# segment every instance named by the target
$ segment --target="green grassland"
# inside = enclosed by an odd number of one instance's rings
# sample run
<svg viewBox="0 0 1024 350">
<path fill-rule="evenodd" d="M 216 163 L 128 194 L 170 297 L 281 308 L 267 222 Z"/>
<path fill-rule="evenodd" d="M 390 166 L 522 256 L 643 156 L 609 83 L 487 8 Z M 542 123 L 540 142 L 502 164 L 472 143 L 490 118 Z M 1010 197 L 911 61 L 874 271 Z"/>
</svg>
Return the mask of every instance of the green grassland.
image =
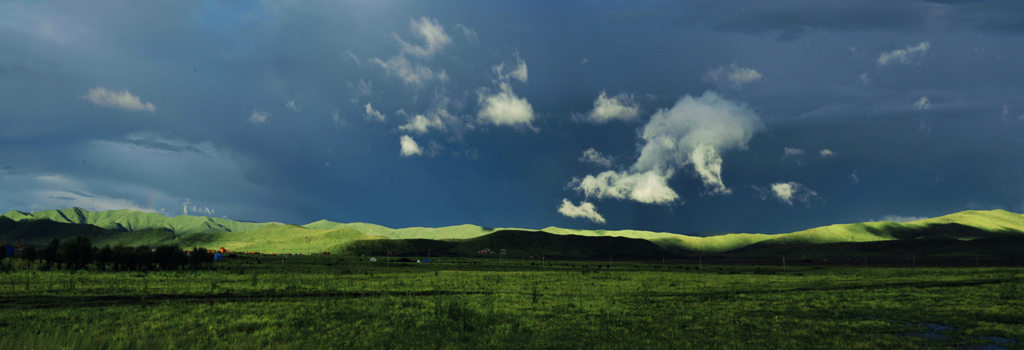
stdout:
<svg viewBox="0 0 1024 350">
<path fill-rule="evenodd" d="M 432 251 L 439 256 L 472 256 L 483 249 L 509 249 L 510 257 L 550 256 L 554 258 L 581 258 L 598 259 L 609 255 L 632 258 L 690 257 L 708 255 L 742 258 L 776 259 L 785 256 L 816 259 L 839 258 L 892 259 L 960 259 L 980 256 L 1002 260 L 1011 265 L 1019 251 L 1024 250 L 1024 216 L 1002 210 L 984 211 L 968 211 L 908 223 L 876 222 L 831 225 L 790 233 L 776 234 L 727 233 L 714 236 L 698 237 L 670 233 L 627 230 L 577 230 L 549 227 L 542 230 L 491 228 L 469 225 L 434 228 L 419 227 L 396 229 L 365 223 L 339 223 L 323 220 L 301 226 L 276 223 L 252 223 L 197 216 L 178 216 L 171 218 L 158 214 L 123 210 L 92 212 L 77 208 L 29 213 L 13 211 L 0 217 L 0 241 L 42 245 L 52 237 L 67 238 L 77 235 L 89 237 L 96 245 L 176 245 L 184 248 L 200 246 L 244 252 L 293 253 L 331 252 L 352 254 L 393 252 L 402 255 L 424 255 Z"/>
<path fill-rule="evenodd" d="M 1006 349 L 1024 349 L 1024 268 L 974 268 L 770 266 L 697 264 L 691 261 L 643 262 L 621 261 L 562 261 L 488 258 L 434 259 L 431 264 L 389 262 L 384 256 L 374 264 L 359 256 L 307 256 L 291 258 L 245 255 L 213 264 L 213 270 L 156 272 L 38 271 L 29 262 L 7 259 L 0 277 L 0 349 L 161 349 L 165 348 L 424 349 L 540 348 L 551 349 L 772 349 L 949 349 L 997 344 Z M 931 333 L 928 324 L 953 328 Z"/>
</svg>

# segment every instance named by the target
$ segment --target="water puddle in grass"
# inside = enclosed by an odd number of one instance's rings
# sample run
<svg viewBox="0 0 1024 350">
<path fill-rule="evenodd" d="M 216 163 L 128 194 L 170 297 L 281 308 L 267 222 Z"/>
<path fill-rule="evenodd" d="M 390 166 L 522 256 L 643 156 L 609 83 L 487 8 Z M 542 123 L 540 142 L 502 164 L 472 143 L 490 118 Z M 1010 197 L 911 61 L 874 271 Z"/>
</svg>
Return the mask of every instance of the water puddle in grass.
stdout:
<svg viewBox="0 0 1024 350">
<path fill-rule="evenodd" d="M 895 335 L 904 336 L 915 336 L 937 341 L 948 341 L 953 340 L 950 336 L 941 332 L 953 332 L 957 331 L 954 327 L 945 325 L 929 323 L 908 323 L 907 327 L 917 327 L 924 326 L 929 330 L 922 332 L 898 333 Z M 991 337 L 974 337 L 970 339 L 978 339 L 987 340 L 989 343 L 985 345 L 979 345 L 965 346 L 957 347 L 961 349 L 1000 350 L 1008 350 L 1005 345 L 1018 343 L 1014 339 L 990 336 Z"/>
<path fill-rule="evenodd" d="M 942 341 L 951 339 L 950 337 L 939 332 L 948 331 L 955 331 L 954 327 L 937 324 L 924 323 L 922 324 L 908 323 L 907 326 L 910 327 L 923 326 L 928 328 L 928 331 L 915 333 L 898 333 L 895 335 L 904 336 L 913 336 L 920 337 L 932 340 L 937 340 Z"/>
</svg>

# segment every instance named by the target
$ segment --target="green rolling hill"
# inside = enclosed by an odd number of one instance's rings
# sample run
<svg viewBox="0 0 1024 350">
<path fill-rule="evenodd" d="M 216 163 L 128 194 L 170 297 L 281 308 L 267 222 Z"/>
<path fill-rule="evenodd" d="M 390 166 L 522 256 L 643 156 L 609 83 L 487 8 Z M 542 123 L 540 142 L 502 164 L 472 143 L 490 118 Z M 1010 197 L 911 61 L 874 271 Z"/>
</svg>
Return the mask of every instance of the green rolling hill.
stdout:
<svg viewBox="0 0 1024 350">
<path fill-rule="evenodd" d="M 631 251 L 659 254 L 662 250 L 677 255 L 745 252 L 771 255 L 793 247 L 871 243 L 863 246 L 902 247 L 898 244 L 884 242 L 936 240 L 947 246 L 975 240 L 994 239 L 1014 239 L 1024 236 L 1024 215 L 999 210 L 987 211 L 965 211 L 934 218 L 905 223 L 887 222 L 870 222 L 832 225 L 784 234 L 730 233 L 704 237 L 695 237 L 671 233 L 628 230 L 578 230 L 550 227 L 540 230 L 489 228 L 472 225 L 463 225 L 435 228 L 416 227 L 395 229 L 368 223 L 340 223 L 323 220 L 303 225 L 245 222 L 199 216 L 166 217 L 160 214 L 125 210 L 92 212 L 78 208 L 70 208 L 30 213 L 12 211 L 0 217 L 21 223 L 50 222 L 70 224 L 87 224 L 106 230 L 86 232 L 98 243 L 149 244 L 174 244 L 182 246 L 223 247 L 235 251 L 289 252 L 345 251 L 349 245 L 360 242 L 351 249 L 374 249 L 398 243 L 384 243 L 385 240 L 404 240 L 407 248 L 436 247 L 422 240 L 458 242 L 454 245 L 439 244 L 436 248 L 467 255 L 479 243 L 492 249 L 518 246 L 523 254 L 532 253 L 558 255 L 576 249 L 572 256 L 603 255 L 608 241 L 633 247 Z M 16 232 L 0 226 L 0 239 L 32 240 L 29 229 L 21 228 Z M 48 240 L 53 229 L 46 229 L 44 223 L 38 223 L 41 240 Z M 558 247 L 559 252 L 546 250 L 545 246 Z M 634 243 L 640 241 L 648 248 L 638 248 Z M 619 250 L 618 254 L 633 255 Z M 659 250 L 649 250 L 654 245 Z"/>
<path fill-rule="evenodd" d="M 249 231 L 257 229 L 271 223 L 254 223 L 199 216 L 177 216 L 169 218 L 161 214 L 135 211 L 124 209 L 99 212 L 92 212 L 76 207 L 71 208 L 48 210 L 31 213 L 12 211 L 3 215 L 16 221 L 45 219 L 57 222 L 81 224 L 88 224 L 107 229 L 127 231 L 131 232 L 161 229 L 180 234 L 194 233 L 233 232 Z"/>
</svg>

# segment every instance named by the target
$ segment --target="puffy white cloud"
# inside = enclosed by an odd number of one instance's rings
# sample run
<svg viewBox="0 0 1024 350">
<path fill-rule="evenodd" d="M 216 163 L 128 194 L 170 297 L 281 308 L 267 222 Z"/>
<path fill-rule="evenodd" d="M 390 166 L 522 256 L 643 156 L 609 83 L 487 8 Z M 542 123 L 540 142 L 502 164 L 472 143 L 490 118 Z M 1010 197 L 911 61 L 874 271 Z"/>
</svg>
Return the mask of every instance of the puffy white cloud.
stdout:
<svg viewBox="0 0 1024 350">
<path fill-rule="evenodd" d="M 406 56 L 411 55 L 423 59 L 432 57 L 444 47 L 450 44 L 451 40 L 437 20 L 423 17 L 418 20 L 410 19 L 410 28 L 413 34 L 424 41 L 424 45 L 415 45 L 402 40 L 397 34 L 393 34 L 394 39 L 400 44 L 401 50 L 397 55 L 385 61 L 378 58 L 373 58 L 369 61 L 383 68 L 389 75 L 398 77 L 404 81 L 406 85 L 417 87 L 423 87 L 426 83 L 434 80 L 441 81 L 449 80 L 445 70 L 437 72 L 425 65 L 411 63 Z"/>
<path fill-rule="evenodd" d="M 149 102 L 142 102 L 138 96 L 132 95 L 128 90 L 116 91 L 112 91 L 102 87 L 96 87 L 89 90 L 88 94 L 83 97 L 93 103 L 98 105 L 123 109 L 131 111 L 142 111 L 155 113 L 155 106 Z"/>
<path fill-rule="evenodd" d="M 744 149 L 754 133 L 760 130 L 763 126 L 758 116 L 744 104 L 726 99 L 714 92 L 708 91 L 698 99 L 688 95 L 681 99 L 670 109 L 662 109 L 655 113 L 643 130 L 641 136 L 645 142 L 639 158 L 631 170 L 636 173 L 654 171 L 663 174 L 671 174 L 671 170 L 691 165 L 700 177 L 711 194 L 727 194 L 731 192 L 721 180 L 722 151 L 734 149 Z"/>
<path fill-rule="evenodd" d="M 418 64 L 412 64 L 404 55 L 399 55 L 389 59 L 388 61 L 384 61 L 378 58 L 371 59 L 371 61 L 386 70 L 389 75 L 396 76 L 402 79 L 408 85 L 418 87 L 422 87 L 427 82 L 433 80 L 444 81 L 448 80 L 447 73 L 443 70 L 436 73 L 431 69 L 425 66 Z"/>
<path fill-rule="evenodd" d="M 269 112 L 262 110 L 258 109 L 254 109 L 247 121 L 254 124 L 262 124 L 266 123 L 271 115 Z"/>
<path fill-rule="evenodd" d="M 927 110 L 931 108 L 931 105 L 928 98 L 926 97 L 922 97 L 916 102 L 915 103 L 915 108 L 918 110 Z"/>
<path fill-rule="evenodd" d="M 737 89 L 746 84 L 759 81 L 763 79 L 763 75 L 755 70 L 747 68 L 738 67 L 736 63 L 708 71 L 703 77 L 704 81 L 713 83 L 717 85 L 729 87 Z"/>
<path fill-rule="evenodd" d="M 443 130 L 446 128 L 438 115 L 434 114 L 431 119 L 422 115 L 415 115 L 406 125 L 399 126 L 399 130 L 410 132 L 414 132 L 418 134 L 423 134 L 429 131 L 430 128 Z"/>
<path fill-rule="evenodd" d="M 285 107 L 293 111 L 294 112 L 299 112 L 301 109 L 301 105 L 296 104 L 294 100 L 290 100 L 290 101 L 286 103 Z"/>
<path fill-rule="evenodd" d="M 366 119 L 370 121 L 386 122 L 387 119 L 385 115 L 378 111 L 373 109 L 371 103 L 367 103 L 364 107 L 365 107 Z"/>
<path fill-rule="evenodd" d="M 594 103 L 594 109 L 586 116 L 585 120 L 597 123 L 604 123 L 614 119 L 619 119 L 628 121 L 636 119 L 639 113 L 639 108 L 629 95 L 623 92 L 616 96 L 609 98 L 603 90 Z"/>
<path fill-rule="evenodd" d="M 604 156 L 593 148 L 589 148 L 579 157 L 579 161 L 584 162 L 588 162 L 593 163 L 607 167 L 611 167 L 613 161 L 612 157 Z"/>
<path fill-rule="evenodd" d="M 483 92 L 478 92 L 478 102 L 481 108 L 478 113 L 480 121 L 500 126 L 513 126 L 524 125 L 528 127 L 532 127 L 531 123 L 534 117 L 534 112 L 531 104 L 525 98 L 517 97 L 507 82 L 502 82 L 500 85 L 500 92 L 493 94 L 487 94 Z"/>
<path fill-rule="evenodd" d="M 905 49 L 899 49 L 888 52 L 882 52 L 876 62 L 880 65 L 887 65 L 893 62 L 898 62 L 904 64 L 908 64 L 917 55 L 926 53 L 930 46 L 929 42 L 925 41 L 915 46 L 909 46 Z"/>
<path fill-rule="evenodd" d="M 582 191 L 587 198 L 604 198 L 627 199 L 642 203 L 655 204 L 667 204 L 678 199 L 677 193 L 666 184 L 672 174 L 662 174 L 655 171 L 636 173 L 609 171 L 605 171 L 596 176 L 588 175 L 582 179 L 574 178 L 569 185 L 578 191 Z"/>
<path fill-rule="evenodd" d="M 687 96 L 682 98 L 670 109 L 663 109 L 656 112 L 642 130 L 643 145 L 640 156 L 632 167 L 625 172 L 607 171 L 594 176 L 590 174 L 582 179 L 574 178 L 569 187 L 582 192 L 588 197 L 626 199 L 644 203 L 668 204 L 679 198 L 675 191 L 668 186 L 668 181 L 678 169 L 691 166 L 710 194 L 727 194 L 732 192 L 724 184 L 721 177 L 722 163 L 721 153 L 728 150 L 745 148 L 747 143 L 763 126 L 758 116 L 744 104 L 725 99 L 711 91 L 698 98 Z"/>
<path fill-rule="evenodd" d="M 572 218 L 584 218 L 599 224 L 605 224 L 605 219 L 596 211 L 596 207 L 590 202 L 582 201 L 579 206 L 577 206 L 567 199 L 563 199 L 562 205 L 560 206 L 558 210 L 562 215 Z"/>
<path fill-rule="evenodd" d="M 506 74 L 504 71 L 506 67 L 504 63 L 500 63 L 492 68 L 500 81 L 505 82 L 509 81 L 509 79 L 515 79 L 525 83 L 528 81 L 528 71 L 526 62 L 516 56 L 516 67 Z"/>
<path fill-rule="evenodd" d="M 435 19 L 429 19 L 422 16 L 419 20 L 413 19 L 410 20 L 410 28 L 414 36 L 421 38 L 425 44 L 424 46 L 414 45 L 406 42 L 396 35 L 394 37 L 399 42 L 402 47 L 402 53 L 406 53 L 421 57 L 430 57 L 447 45 L 451 43 L 451 38 L 446 34 L 442 25 Z"/>
<path fill-rule="evenodd" d="M 795 182 L 787 182 L 783 183 L 775 183 L 771 184 L 771 190 L 775 197 L 780 201 L 787 204 L 792 205 L 794 200 L 807 203 L 811 197 L 817 196 L 817 193 L 807 188 L 803 185 Z"/>
<path fill-rule="evenodd" d="M 930 219 L 926 217 L 904 216 L 892 215 L 886 215 L 875 221 L 887 221 L 901 223 L 911 222 L 916 221 Z"/>
<path fill-rule="evenodd" d="M 820 156 L 823 157 L 831 157 L 835 156 L 835 152 L 834 152 L 829 149 L 823 149 L 819 151 Z"/>
<path fill-rule="evenodd" d="M 182 209 L 183 215 L 190 215 L 190 209 L 192 213 L 191 215 L 201 215 L 210 216 L 214 215 L 215 211 L 213 208 L 199 206 L 193 203 L 190 198 L 186 198 L 182 203 Z"/>
<path fill-rule="evenodd" d="M 400 144 L 401 146 L 400 155 L 404 157 L 418 156 L 423 154 L 423 150 L 413 138 L 407 135 L 400 136 Z"/>
<path fill-rule="evenodd" d="M 864 73 L 862 73 L 859 77 L 859 79 L 863 85 L 867 86 L 870 82 L 870 78 L 868 76 L 866 72 Z"/>
</svg>

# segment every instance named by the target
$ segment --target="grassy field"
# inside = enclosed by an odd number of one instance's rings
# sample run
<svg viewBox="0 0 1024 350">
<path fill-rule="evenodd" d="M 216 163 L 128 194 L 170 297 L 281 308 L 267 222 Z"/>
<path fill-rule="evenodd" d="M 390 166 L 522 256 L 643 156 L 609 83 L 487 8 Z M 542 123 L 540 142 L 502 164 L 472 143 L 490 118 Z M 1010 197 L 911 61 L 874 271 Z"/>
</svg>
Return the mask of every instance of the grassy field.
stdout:
<svg viewBox="0 0 1024 350">
<path fill-rule="evenodd" d="M 664 262 L 547 261 L 482 258 L 472 259 L 435 259 L 429 265 L 346 256 L 245 257 L 216 263 L 213 271 L 148 272 L 38 271 L 26 262 L 5 260 L 0 278 L 0 349 L 292 348 L 421 349 L 540 348 L 755 349 L 759 348 L 830 349 L 905 349 L 995 346 L 1021 350 L 1024 331 L 1024 269 L 1004 267 L 941 268 L 921 267 L 788 266 L 719 265 Z"/>
</svg>

